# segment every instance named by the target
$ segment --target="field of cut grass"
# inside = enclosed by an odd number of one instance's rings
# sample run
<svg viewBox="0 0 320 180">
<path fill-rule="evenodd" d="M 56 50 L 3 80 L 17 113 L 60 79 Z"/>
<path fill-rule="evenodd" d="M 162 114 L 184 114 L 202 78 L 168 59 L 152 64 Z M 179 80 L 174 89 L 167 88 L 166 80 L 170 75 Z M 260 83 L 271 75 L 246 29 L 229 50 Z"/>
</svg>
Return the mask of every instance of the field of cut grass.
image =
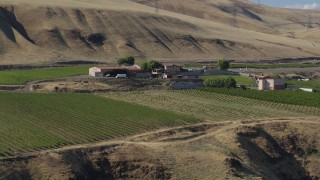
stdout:
<svg viewBox="0 0 320 180">
<path fill-rule="evenodd" d="M 0 71 L 0 85 L 21 85 L 27 82 L 28 81 L 42 79 L 62 78 L 63 77 L 79 75 L 84 75 L 88 74 L 88 72 L 89 66 L 76 66 L 74 67 L 63 67 L 43 68 L 39 69 L 23 70 L 12 70 Z"/>
<path fill-rule="evenodd" d="M 204 120 L 212 121 L 235 120 L 255 119 L 281 117 L 295 117 L 312 115 L 313 116 L 320 116 L 320 108 L 285 104 L 259 100 L 242 97 L 233 96 L 225 94 L 221 94 L 213 92 L 198 90 L 179 91 L 175 90 L 173 91 L 157 91 L 135 92 L 113 92 L 102 94 L 107 97 L 136 103 L 148 106 L 172 111 L 201 118 Z"/>
<path fill-rule="evenodd" d="M 254 85 L 254 81 L 252 77 L 241 76 L 229 75 L 210 75 L 208 76 L 202 76 L 201 78 L 205 79 L 208 78 L 224 78 L 231 77 L 235 79 L 237 83 L 237 85 L 246 85 L 250 86 Z"/>
<path fill-rule="evenodd" d="M 33 94 L 11 93 L 0 93 L 0 157 L 8 157 L 26 153 L 32 151 L 60 147 L 66 145 L 94 142 L 110 138 L 138 133 L 157 128 L 180 125 L 190 123 L 201 122 L 197 119 L 186 115 L 180 115 L 176 113 L 163 110 L 157 110 L 152 108 L 121 101 L 114 100 L 99 96 L 79 94 Z"/>
</svg>

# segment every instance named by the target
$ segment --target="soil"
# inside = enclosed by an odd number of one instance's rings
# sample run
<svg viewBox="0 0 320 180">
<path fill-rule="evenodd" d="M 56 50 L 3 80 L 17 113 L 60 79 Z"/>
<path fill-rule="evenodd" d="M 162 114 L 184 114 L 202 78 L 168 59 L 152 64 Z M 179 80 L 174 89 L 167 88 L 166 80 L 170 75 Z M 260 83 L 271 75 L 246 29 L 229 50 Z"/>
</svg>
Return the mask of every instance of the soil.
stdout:
<svg viewBox="0 0 320 180">
<path fill-rule="evenodd" d="M 24 89 L 28 91 L 40 93 L 57 92 L 82 93 L 97 93 L 115 91 L 121 91 L 144 90 L 165 90 L 169 88 L 164 80 L 151 79 L 125 79 L 105 78 L 95 79 L 97 78 L 79 77 L 70 78 L 53 80 L 34 82 L 30 82 Z"/>
<path fill-rule="evenodd" d="M 0 160 L 0 179 L 320 179 L 320 133 L 319 129 L 320 118 L 312 118 L 270 119 L 269 120 L 239 121 L 215 123 L 208 123 L 183 127 L 161 130 L 116 140 L 89 145 L 78 145 L 42 152 L 38 152 L 28 156 L 10 159 Z"/>
</svg>

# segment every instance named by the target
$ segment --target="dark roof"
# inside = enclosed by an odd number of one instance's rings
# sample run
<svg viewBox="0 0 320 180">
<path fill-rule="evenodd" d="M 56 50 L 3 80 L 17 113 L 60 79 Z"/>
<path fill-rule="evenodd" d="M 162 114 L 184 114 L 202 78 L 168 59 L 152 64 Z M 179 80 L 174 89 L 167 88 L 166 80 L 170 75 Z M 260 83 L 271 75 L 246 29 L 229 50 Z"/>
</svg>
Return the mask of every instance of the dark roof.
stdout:
<svg viewBox="0 0 320 180">
<path fill-rule="evenodd" d="M 281 78 L 269 77 L 261 77 L 263 78 L 258 78 L 259 80 L 268 79 L 283 79 L 280 77 Z"/>
<path fill-rule="evenodd" d="M 163 65 L 168 67 L 172 66 L 176 66 L 183 67 L 183 66 L 179 64 L 169 63 L 162 63 Z"/>
<path fill-rule="evenodd" d="M 99 67 L 95 67 L 102 70 L 106 70 L 119 69 L 127 69 L 125 67 L 119 66 L 97 66 Z"/>
<path fill-rule="evenodd" d="M 120 70 L 124 69 L 123 70 L 125 69 L 131 71 L 139 71 L 142 69 L 140 68 L 135 67 L 121 66 L 97 66 L 99 67 L 95 67 L 102 70 Z"/>
</svg>

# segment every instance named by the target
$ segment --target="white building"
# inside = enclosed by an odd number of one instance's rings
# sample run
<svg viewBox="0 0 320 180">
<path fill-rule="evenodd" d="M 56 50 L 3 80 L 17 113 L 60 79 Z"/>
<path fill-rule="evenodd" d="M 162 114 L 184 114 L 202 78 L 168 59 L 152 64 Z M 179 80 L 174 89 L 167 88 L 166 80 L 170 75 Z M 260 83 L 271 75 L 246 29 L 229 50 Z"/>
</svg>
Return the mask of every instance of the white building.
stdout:
<svg viewBox="0 0 320 180">
<path fill-rule="evenodd" d="M 261 90 L 284 90 L 285 88 L 285 83 L 284 79 L 278 78 L 271 78 L 265 77 L 267 78 L 258 78 L 258 85 L 259 83 L 258 89 Z"/>
</svg>

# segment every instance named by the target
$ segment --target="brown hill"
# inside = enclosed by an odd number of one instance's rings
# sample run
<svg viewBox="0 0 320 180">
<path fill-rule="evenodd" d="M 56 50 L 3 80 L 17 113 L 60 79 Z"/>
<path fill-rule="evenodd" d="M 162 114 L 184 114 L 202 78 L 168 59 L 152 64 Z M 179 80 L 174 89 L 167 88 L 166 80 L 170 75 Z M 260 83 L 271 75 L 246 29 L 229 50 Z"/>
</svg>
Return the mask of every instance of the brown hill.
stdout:
<svg viewBox="0 0 320 180">
<path fill-rule="evenodd" d="M 28 1 L 20 0 L 3 0 L 0 6 L 0 64 L 15 64 L 48 63 L 60 61 L 85 60 L 111 62 L 119 56 L 134 55 L 140 59 L 153 58 L 168 61 L 194 61 L 213 60 L 222 58 L 240 60 L 255 60 L 266 59 L 308 57 L 316 57 L 320 56 L 318 49 L 320 45 L 319 41 L 318 24 L 313 24 L 312 31 L 307 32 L 304 22 L 308 20 L 309 14 L 316 19 L 320 16 L 312 11 L 277 9 L 264 6 L 260 7 L 245 0 L 221 0 L 217 1 L 189 0 L 182 1 L 174 0 L 159 0 L 160 13 L 156 14 L 151 1 L 133 0 L 134 1 L 124 0 L 115 1 L 109 0 L 94 0 L 89 2 L 72 0 L 63 1 L 35 0 Z"/>
<path fill-rule="evenodd" d="M 123 140 L 76 147 L 70 147 L 47 152 L 43 152 L 32 156 L 0 161 L 0 179 L 7 179 L 276 179 L 320 179 L 320 143 L 319 118 L 297 119 L 279 119 L 256 121 L 239 121 L 203 124 L 158 131 L 137 136 Z"/>
</svg>

